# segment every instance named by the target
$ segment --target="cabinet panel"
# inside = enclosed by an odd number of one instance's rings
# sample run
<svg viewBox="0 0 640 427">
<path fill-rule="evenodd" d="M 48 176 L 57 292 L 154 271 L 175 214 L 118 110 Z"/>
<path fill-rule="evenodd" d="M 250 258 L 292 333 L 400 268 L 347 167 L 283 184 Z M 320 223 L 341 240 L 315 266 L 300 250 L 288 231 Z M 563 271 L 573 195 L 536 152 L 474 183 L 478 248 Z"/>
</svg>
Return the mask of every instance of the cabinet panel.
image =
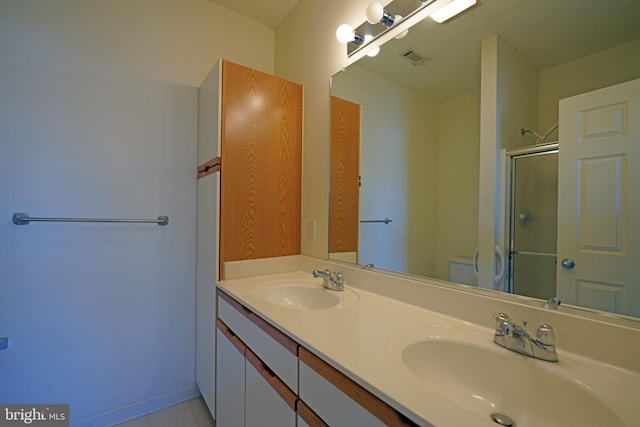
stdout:
<svg viewBox="0 0 640 427">
<path fill-rule="evenodd" d="M 219 174 L 199 174 L 197 185 L 197 240 L 196 263 L 196 383 L 210 412 L 215 420 L 215 340 L 216 334 L 215 283 L 218 278 L 218 238 Z M 219 154 L 219 95 L 220 77 L 219 67 L 217 64 L 203 82 L 198 91 L 198 163 L 202 163 Z M 211 173 L 215 169 L 208 169 Z"/>
<path fill-rule="evenodd" d="M 221 427 L 233 427 L 244 426 L 245 422 L 245 361 L 244 354 L 245 346 L 237 339 L 230 335 L 230 331 L 218 322 L 217 337 L 217 349 L 216 368 L 217 372 L 216 383 L 216 426 Z"/>
<path fill-rule="evenodd" d="M 223 64 L 222 111 L 222 136 L 221 239 L 221 262 L 300 254 L 300 244 L 302 124 L 302 86 L 224 60 Z"/>
<path fill-rule="evenodd" d="M 325 422 L 321 420 L 319 416 L 312 411 L 302 400 L 299 400 L 297 406 L 297 426 L 300 427 L 329 427 Z"/>
<path fill-rule="evenodd" d="M 298 370 L 297 343 L 242 306 L 223 292 L 218 289 L 218 315 L 241 340 L 265 363 L 270 367 L 277 376 L 281 378 L 288 387 L 296 393 L 298 389 Z"/>
</svg>

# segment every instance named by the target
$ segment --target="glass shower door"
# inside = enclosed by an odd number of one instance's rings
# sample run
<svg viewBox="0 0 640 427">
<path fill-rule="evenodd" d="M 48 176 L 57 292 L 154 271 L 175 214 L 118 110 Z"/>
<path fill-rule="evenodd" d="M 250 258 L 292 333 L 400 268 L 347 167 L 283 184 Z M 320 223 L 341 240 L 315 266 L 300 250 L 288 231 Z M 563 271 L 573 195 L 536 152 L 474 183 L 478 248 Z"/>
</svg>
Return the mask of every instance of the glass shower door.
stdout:
<svg viewBox="0 0 640 427">
<path fill-rule="evenodd" d="M 518 154 L 511 157 L 510 249 L 509 256 L 509 274 L 508 285 L 511 292 L 522 295 L 548 300 L 556 295 L 556 252 L 558 177 L 558 155 L 557 144 L 553 144 L 550 150 L 540 151 L 541 147 L 534 147 L 531 152 L 520 150 Z"/>
</svg>

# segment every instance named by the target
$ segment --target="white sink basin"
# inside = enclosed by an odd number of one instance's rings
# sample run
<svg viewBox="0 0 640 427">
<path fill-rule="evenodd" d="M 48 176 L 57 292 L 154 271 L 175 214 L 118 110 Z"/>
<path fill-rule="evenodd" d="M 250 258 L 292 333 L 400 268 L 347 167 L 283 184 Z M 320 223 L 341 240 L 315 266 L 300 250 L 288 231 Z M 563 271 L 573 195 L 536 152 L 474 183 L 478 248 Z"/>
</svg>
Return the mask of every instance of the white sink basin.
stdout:
<svg viewBox="0 0 640 427">
<path fill-rule="evenodd" d="M 355 304 L 358 300 L 358 296 L 352 290 L 336 291 L 328 290 L 322 286 L 322 280 L 310 279 L 297 279 L 293 280 L 282 280 L 267 282 L 257 291 L 257 296 L 261 299 L 272 304 L 282 307 L 297 310 L 305 310 L 340 309 Z"/>
<path fill-rule="evenodd" d="M 409 334 L 410 338 L 397 349 L 397 355 L 405 369 L 427 389 L 448 401 L 478 416 L 478 425 L 501 425 L 491 421 L 492 414 L 507 415 L 517 427 L 536 426 L 579 426 L 583 427 L 620 426 L 631 426 L 638 422 L 638 393 L 613 380 L 610 376 L 586 364 L 584 358 L 578 363 L 560 355 L 560 361 L 556 363 L 536 360 L 501 348 L 493 343 L 491 331 L 479 332 L 471 329 L 435 327 L 418 332 L 416 327 Z"/>
</svg>

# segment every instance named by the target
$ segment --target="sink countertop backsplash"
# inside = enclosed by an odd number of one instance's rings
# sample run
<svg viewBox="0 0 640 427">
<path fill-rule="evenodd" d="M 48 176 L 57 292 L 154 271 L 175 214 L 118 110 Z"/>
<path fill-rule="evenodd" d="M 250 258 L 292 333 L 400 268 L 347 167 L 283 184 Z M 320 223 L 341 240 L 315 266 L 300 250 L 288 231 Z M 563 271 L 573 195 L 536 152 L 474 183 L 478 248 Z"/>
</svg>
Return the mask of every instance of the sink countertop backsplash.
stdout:
<svg viewBox="0 0 640 427">
<path fill-rule="evenodd" d="M 516 296 L 509 302 L 502 293 L 499 298 L 478 294 L 466 287 L 438 286 L 438 282 L 426 282 L 304 256 L 287 257 L 225 263 L 226 279 L 219 284 L 222 288 L 304 346 L 420 424 L 446 425 L 453 413 L 458 421 L 452 425 L 485 425 L 471 411 L 466 411 L 423 385 L 402 366 L 399 347 L 401 341 L 419 330 L 437 326 L 469 331 L 479 338 L 479 344 L 492 351 L 500 348 L 492 343 L 495 312 L 506 312 L 513 320 L 527 320 L 532 330 L 541 322 L 553 325 L 557 336 L 559 363 L 539 361 L 543 369 L 553 370 L 584 366 L 609 378 L 637 400 L 640 396 L 640 327 L 614 318 L 609 322 L 595 316 L 587 319 L 578 317 L 569 309 L 562 307 L 556 310 L 535 306 L 529 301 Z M 350 289 L 358 295 L 358 303 L 319 310 L 297 310 L 276 306 L 260 297 L 266 281 L 312 280 L 311 270 L 325 268 L 342 272 L 345 279 L 345 289 Z M 640 416 L 637 407 L 629 408 Z M 625 405 L 619 412 L 627 412 Z M 487 426 L 496 424 L 487 420 Z"/>
</svg>

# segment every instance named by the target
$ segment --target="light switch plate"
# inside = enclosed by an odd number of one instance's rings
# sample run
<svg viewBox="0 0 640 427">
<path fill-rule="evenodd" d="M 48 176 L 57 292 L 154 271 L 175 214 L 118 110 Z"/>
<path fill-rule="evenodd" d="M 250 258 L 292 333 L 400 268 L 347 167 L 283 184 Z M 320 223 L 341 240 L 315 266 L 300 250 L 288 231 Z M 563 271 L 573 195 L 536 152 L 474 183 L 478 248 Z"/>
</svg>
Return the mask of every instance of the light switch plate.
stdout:
<svg viewBox="0 0 640 427">
<path fill-rule="evenodd" d="M 316 238 L 316 220 L 310 220 L 308 221 L 307 222 L 307 238 L 310 240 L 315 240 Z"/>
</svg>

